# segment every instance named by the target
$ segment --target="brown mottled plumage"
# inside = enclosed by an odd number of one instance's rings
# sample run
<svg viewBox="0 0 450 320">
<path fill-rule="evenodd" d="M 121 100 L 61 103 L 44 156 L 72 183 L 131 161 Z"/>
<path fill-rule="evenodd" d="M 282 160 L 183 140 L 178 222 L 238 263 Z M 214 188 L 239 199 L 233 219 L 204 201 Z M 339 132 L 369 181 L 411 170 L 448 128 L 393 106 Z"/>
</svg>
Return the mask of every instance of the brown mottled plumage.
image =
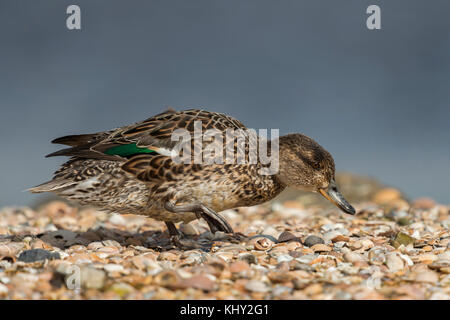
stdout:
<svg viewBox="0 0 450 320">
<path fill-rule="evenodd" d="M 177 129 L 186 129 L 193 134 L 196 121 L 201 121 L 202 130 L 215 129 L 225 136 L 225 129 L 235 129 L 245 141 L 245 154 L 248 161 L 248 149 L 253 147 L 244 126 L 240 121 L 223 114 L 201 110 L 174 111 L 170 110 L 138 123 L 109 131 L 83 135 L 65 136 L 52 142 L 71 146 L 47 156 L 71 156 L 70 160 L 62 165 L 51 181 L 30 189 L 33 192 L 52 192 L 81 204 L 92 205 L 112 212 L 140 214 L 166 222 L 172 235 L 176 232 L 173 223 L 181 221 L 188 222 L 198 218 L 205 218 L 213 232 L 219 230 L 232 233 L 231 227 L 217 212 L 236 207 L 256 205 L 272 199 L 288 186 L 321 193 L 348 213 L 354 213 L 353 209 L 338 192 L 334 183 L 334 161 L 330 154 L 312 139 L 300 134 L 290 134 L 279 138 L 279 172 L 274 175 L 260 175 L 259 170 L 264 167 L 260 162 L 253 164 L 218 164 L 174 163 L 170 151 L 177 146 L 178 141 L 171 141 L 172 133 Z M 192 148 L 205 154 L 205 147 L 209 142 L 204 141 L 202 146 L 192 143 Z M 234 151 L 243 149 L 241 144 L 234 143 Z"/>
</svg>

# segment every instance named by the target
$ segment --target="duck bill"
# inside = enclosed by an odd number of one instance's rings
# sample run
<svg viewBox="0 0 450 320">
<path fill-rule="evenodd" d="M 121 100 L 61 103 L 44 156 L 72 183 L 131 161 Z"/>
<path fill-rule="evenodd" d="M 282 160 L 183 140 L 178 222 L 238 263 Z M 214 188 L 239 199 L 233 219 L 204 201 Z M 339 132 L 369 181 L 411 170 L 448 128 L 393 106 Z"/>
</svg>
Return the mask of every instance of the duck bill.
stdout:
<svg viewBox="0 0 450 320">
<path fill-rule="evenodd" d="M 334 180 L 333 179 L 330 183 L 329 187 L 326 189 L 319 189 L 319 193 L 321 194 L 328 200 L 334 204 L 343 211 L 349 214 L 354 215 L 356 211 L 355 210 L 347 201 L 339 191 L 336 184 Z"/>
</svg>

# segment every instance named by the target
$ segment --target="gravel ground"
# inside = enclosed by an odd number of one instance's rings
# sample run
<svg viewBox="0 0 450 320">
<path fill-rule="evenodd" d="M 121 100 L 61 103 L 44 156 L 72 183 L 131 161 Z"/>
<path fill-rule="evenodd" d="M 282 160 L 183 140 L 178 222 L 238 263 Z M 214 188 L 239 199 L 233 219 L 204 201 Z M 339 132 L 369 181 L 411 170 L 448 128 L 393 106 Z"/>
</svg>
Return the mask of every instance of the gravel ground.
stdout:
<svg viewBox="0 0 450 320">
<path fill-rule="evenodd" d="M 28 208 L 4 208 L 0 210 L 0 299 L 446 299 L 450 299 L 450 207 L 425 198 L 407 202 L 396 189 L 382 188 L 363 201 L 353 203 L 358 212 L 356 216 L 344 215 L 338 209 L 309 201 L 318 195 L 306 195 L 289 199 L 280 198 L 265 205 L 222 212 L 235 230 L 243 235 L 241 240 L 232 239 L 222 233 L 211 234 L 203 220 L 178 227 L 187 236 L 203 248 L 184 251 L 175 248 L 170 244 L 164 223 L 140 216 L 130 215 L 111 215 L 92 209 L 78 209 L 59 201 L 50 202 L 35 210 Z"/>
</svg>

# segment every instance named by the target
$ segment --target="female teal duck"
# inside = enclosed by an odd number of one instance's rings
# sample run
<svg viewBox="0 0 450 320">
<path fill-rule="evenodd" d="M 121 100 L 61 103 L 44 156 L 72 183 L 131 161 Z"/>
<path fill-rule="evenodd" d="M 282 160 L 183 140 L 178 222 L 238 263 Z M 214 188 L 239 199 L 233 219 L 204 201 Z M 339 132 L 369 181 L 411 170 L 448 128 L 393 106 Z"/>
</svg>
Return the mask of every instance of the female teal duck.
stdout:
<svg viewBox="0 0 450 320">
<path fill-rule="evenodd" d="M 62 165 L 56 172 L 52 180 L 30 189 L 31 193 L 51 192 L 84 205 L 91 205 L 112 212 L 140 214 L 165 222 L 173 241 L 178 244 L 179 234 L 174 223 L 182 221 L 186 223 L 199 218 L 205 219 L 213 233 L 217 231 L 233 233 L 232 228 L 218 212 L 232 208 L 261 204 L 273 198 L 288 186 L 320 193 L 346 213 L 354 214 L 355 210 L 344 198 L 338 190 L 334 179 L 335 167 L 333 158 L 327 151 L 312 139 L 302 134 L 288 134 L 279 138 L 279 168 L 278 173 L 262 175 L 260 169 L 266 167 L 260 161 L 240 163 L 207 163 L 199 164 L 194 161 L 182 162 L 173 160 L 173 150 L 181 146 L 179 140 L 173 139 L 173 135 L 179 128 L 194 133 L 196 123 L 200 123 L 203 131 L 214 129 L 224 134 L 227 129 L 236 130 L 249 142 L 246 128 L 240 121 L 220 113 L 192 109 L 178 112 L 170 110 L 135 124 L 104 132 L 61 137 L 51 142 L 71 146 L 47 156 L 71 156 L 70 160 Z M 204 152 L 206 144 L 189 143 L 195 151 Z M 245 156 L 252 147 L 251 143 L 245 143 Z M 241 146 L 236 142 L 232 148 L 236 150 Z"/>
</svg>

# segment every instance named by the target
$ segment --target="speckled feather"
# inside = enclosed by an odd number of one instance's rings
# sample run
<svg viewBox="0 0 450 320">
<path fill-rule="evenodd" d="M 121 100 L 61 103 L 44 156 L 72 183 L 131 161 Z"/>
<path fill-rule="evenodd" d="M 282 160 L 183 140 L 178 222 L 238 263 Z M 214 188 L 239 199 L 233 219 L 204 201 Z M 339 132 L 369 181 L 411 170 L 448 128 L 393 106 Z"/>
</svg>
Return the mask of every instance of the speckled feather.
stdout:
<svg viewBox="0 0 450 320">
<path fill-rule="evenodd" d="M 130 126 L 99 133 L 58 138 L 52 142 L 65 144 L 72 147 L 52 153 L 48 156 L 72 156 L 70 160 L 62 165 L 52 180 L 29 190 L 33 192 L 50 191 L 81 204 L 94 206 L 113 212 L 139 214 L 148 216 L 158 220 L 174 222 L 182 221 L 187 222 L 197 218 L 194 213 L 172 213 L 164 209 L 164 204 L 168 201 L 178 204 L 198 202 L 217 212 L 241 206 L 250 206 L 262 203 L 273 198 L 285 188 L 276 175 L 259 175 L 258 170 L 263 166 L 259 163 L 253 164 L 176 164 L 170 156 L 154 153 L 138 154 L 124 157 L 116 155 L 107 154 L 107 150 L 122 145 L 135 143 L 137 147 L 155 150 L 173 148 L 177 142 L 171 140 L 172 132 L 177 129 L 185 129 L 192 133 L 194 129 L 194 121 L 201 121 L 203 130 L 216 129 L 224 134 L 227 128 L 238 130 L 247 128 L 239 121 L 226 115 L 202 110 L 189 110 L 176 112 L 171 110 Z M 192 145 L 197 150 L 205 147 L 205 142 L 202 146 Z M 248 143 L 246 143 L 246 158 L 248 153 Z"/>
</svg>

